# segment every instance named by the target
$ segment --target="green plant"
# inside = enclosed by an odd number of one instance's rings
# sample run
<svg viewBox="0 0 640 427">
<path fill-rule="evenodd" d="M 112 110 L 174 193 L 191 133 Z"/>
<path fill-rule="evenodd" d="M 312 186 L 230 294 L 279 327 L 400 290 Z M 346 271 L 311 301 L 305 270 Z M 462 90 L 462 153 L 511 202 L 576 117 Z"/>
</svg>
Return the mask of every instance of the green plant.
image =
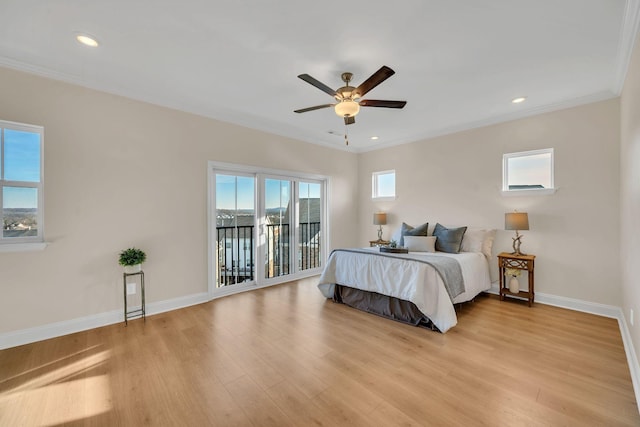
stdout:
<svg viewBox="0 0 640 427">
<path fill-rule="evenodd" d="M 146 260 L 146 256 L 145 252 L 141 250 L 134 247 L 135 248 L 129 248 L 124 250 L 120 253 L 119 260 L 119 264 L 123 266 L 131 266 L 142 263 Z"/>
</svg>

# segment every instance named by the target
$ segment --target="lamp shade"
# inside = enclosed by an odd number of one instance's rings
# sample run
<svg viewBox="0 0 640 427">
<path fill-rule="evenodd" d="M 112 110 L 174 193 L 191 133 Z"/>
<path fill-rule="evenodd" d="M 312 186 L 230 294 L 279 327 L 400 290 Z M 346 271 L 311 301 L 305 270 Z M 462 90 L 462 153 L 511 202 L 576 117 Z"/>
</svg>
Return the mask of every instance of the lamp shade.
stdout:
<svg viewBox="0 0 640 427">
<path fill-rule="evenodd" d="M 529 230 L 528 213 L 513 212 L 515 213 L 505 213 L 505 230 Z"/>
<path fill-rule="evenodd" d="M 356 102 L 352 100 L 346 99 L 336 104 L 334 108 L 336 114 L 341 117 L 353 117 L 358 114 L 360 109 L 360 105 Z"/>
<path fill-rule="evenodd" d="M 374 213 L 373 220 L 373 224 L 376 225 L 386 225 L 387 220 L 386 213 L 382 212 L 377 212 L 379 213 Z"/>
</svg>

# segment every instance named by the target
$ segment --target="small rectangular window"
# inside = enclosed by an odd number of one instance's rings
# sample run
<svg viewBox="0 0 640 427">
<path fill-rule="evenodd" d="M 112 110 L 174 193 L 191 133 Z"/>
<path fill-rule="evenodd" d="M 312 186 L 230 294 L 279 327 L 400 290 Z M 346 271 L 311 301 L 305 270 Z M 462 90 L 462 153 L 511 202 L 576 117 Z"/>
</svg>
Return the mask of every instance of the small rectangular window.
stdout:
<svg viewBox="0 0 640 427">
<path fill-rule="evenodd" d="M 529 191 L 548 194 L 555 191 L 554 184 L 554 169 L 553 148 L 523 152 L 503 154 L 503 192 L 510 192 Z"/>
<path fill-rule="evenodd" d="M 0 219 L 2 223 L 2 232 L 0 236 L 0 245 L 11 243 L 30 243 L 43 241 L 43 217 L 42 213 L 43 199 L 43 127 L 0 121 Z"/>
<path fill-rule="evenodd" d="M 374 172 L 372 175 L 372 198 L 377 199 L 394 199 L 396 194 L 395 193 L 395 170 L 391 170 L 387 171 Z"/>
</svg>

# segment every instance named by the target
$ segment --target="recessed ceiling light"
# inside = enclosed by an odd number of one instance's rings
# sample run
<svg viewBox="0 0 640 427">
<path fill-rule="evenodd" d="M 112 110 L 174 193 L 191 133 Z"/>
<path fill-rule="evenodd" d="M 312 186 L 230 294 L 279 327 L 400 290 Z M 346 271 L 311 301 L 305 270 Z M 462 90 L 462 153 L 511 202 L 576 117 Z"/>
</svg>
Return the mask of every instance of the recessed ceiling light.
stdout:
<svg viewBox="0 0 640 427">
<path fill-rule="evenodd" d="M 92 36 L 85 34 L 77 34 L 76 36 L 76 40 L 80 43 L 87 46 L 92 47 L 98 47 L 99 44 L 97 40 Z"/>
<path fill-rule="evenodd" d="M 377 136 L 371 136 L 370 139 L 372 140 L 376 140 L 380 138 Z"/>
<path fill-rule="evenodd" d="M 519 103 L 523 102 L 528 98 L 524 97 L 516 97 L 518 98 L 514 98 L 511 102 L 515 104 L 515 103 Z"/>
</svg>

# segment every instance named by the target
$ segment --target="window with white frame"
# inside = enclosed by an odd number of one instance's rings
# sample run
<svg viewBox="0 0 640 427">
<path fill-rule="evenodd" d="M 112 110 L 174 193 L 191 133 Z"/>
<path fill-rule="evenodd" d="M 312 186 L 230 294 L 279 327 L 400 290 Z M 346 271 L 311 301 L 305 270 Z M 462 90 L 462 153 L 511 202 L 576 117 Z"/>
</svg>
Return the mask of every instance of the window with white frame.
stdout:
<svg viewBox="0 0 640 427">
<path fill-rule="evenodd" d="M 537 193 L 548 194 L 555 191 L 554 182 L 554 153 L 553 148 L 544 149 L 522 152 L 503 154 L 503 192 L 520 192 L 525 191 Z"/>
<path fill-rule="evenodd" d="M 0 218 L 2 225 L 2 232 L 0 236 L 0 246 L 7 247 L 11 244 L 20 243 L 34 243 L 43 242 L 43 128 L 39 126 L 0 121 Z"/>
<path fill-rule="evenodd" d="M 395 170 L 389 170 L 387 171 L 373 172 L 372 177 L 372 199 L 391 199 L 395 198 Z"/>
<path fill-rule="evenodd" d="M 286 171 L 209 161 L 210 218 L 209 231 L 210 235 L 209 288 L 211 294 L 223 295 L 246 289 L 279 283 L 320 273 L 328 254 L 329 223 L 327 219 L 327 177 Z"/>
</svg>

